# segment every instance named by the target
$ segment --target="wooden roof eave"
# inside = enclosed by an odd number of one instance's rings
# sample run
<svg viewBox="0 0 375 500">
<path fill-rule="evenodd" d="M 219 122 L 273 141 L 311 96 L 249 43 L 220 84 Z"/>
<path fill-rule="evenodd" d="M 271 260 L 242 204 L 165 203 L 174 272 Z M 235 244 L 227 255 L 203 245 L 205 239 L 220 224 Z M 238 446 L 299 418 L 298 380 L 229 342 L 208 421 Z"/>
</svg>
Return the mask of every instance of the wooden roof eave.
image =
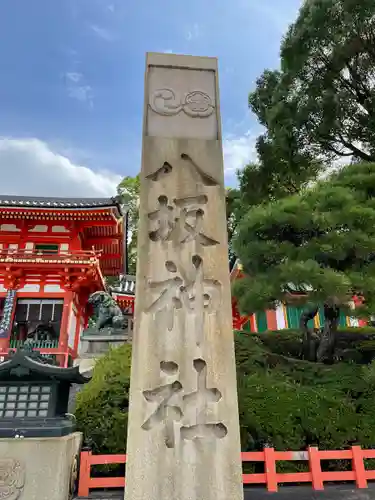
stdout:
<svg viewBox="0 0 375 500">
<path fill-rule="evenodd" d="M 0 364 L 0 380 L 8 378 L 10 372 L 18 367 L 24 368 L 30 371 L 56 380 L 79 384 L 83 384 L 90 381 L 91 377 L 90 378 L 83 375 L 79 372 L 79 366 L 64 368 L 42 363 L 31 357 L 29 352 L 21 349 L 16 350 L 18 351 L 11 351 L 9 359 Z"/>
<path fill-rule="evenodd" d="M 29 220 L 79 220 L 83 222 L 94 220 L 100 221 L 102 220 L 106 220 L 112 224 L 117 226 L 118 217 L 115 216 L 115 211 L 112 207 L 88 208 L 54 208 L 14 207 L 0 207 L 0 219 L 4 218 L 8 220 L 13 218 L 17 219 L 21 217 L 24 217 Z"/>
</svg>

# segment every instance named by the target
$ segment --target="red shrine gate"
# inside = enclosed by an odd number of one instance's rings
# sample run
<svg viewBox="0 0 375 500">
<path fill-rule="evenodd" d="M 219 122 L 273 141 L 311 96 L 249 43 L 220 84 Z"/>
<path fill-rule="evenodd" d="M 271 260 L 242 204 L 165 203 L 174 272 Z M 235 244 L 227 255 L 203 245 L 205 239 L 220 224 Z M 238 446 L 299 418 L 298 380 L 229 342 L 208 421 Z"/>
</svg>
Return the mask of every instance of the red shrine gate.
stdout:
<svg viewBox="0 0 375 500">
<path fill-rule="evenodd" d="M 56 356 L 61 364 L 66 366 L 70 357 L 74 359 L 77 355 L 81 332 L 87 324 L 88 314 L 86 303 L 89 295 L 95 291 L 105 289 L 104 276 L 118 276 L 124 269 L 126 232 L 126 218 L 117 199 L 101 199 L 37 198 L 0 196 L 0 356 L 5 355 L 9 349 L 22 346 L 26 340 L 43 354 Z"/>
<path fill-rule="evenodd" d="M 87 299 L 92 292 L 105 289 L 104 276 L 119 276 L 126 266 L 126 218 L 117 199 L 94 198 L 90 199 L 13 197 L 0 195 L 0 360 L 10 349 L 22 346 L 28 340 L 45 355 L 56 356 L 61 364 L 68 365 L 69 358 L 76 359 L 82 330 L 87 326 L 89 312 L 86 307 Z M 233 328 L 238 330 L 257 331 L 273 330 L 297 327 L 301 310 L 292 304 L 282 304 L 275 310 L 247 316 L 240 316 L 234 297 L 232 303 Z M 120 286 L 114 289 L 113 296 L 125 312 L 132 315 L 134 311 L 135 289 L 135 277 L 123 274 L 120 279 Z M 363 326 L 366 322 L 343 316 L 340 321 L 341 326 Z M 231 281 L 242 278 L 242 270 L 238 260 L 231 271 Z M 322 322 L 321 314 L 316 316 L 314 326 L 319 327 Z M 353 297 L 353 308 L 359 299 Z"/>
</svg>

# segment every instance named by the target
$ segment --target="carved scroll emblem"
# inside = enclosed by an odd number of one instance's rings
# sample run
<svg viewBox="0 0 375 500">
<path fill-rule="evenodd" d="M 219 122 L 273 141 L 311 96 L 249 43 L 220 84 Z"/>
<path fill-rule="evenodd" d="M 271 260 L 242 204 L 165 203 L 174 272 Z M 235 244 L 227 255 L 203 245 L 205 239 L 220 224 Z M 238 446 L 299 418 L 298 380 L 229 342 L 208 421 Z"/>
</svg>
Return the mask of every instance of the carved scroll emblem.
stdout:
<svg viewBox="0 0 375 500">
<path fill-rule="evenodd" d="M 22 492 L 24 486 L 25 480 L 25 471 L 24 467 L 20 462 L 13 459 L 0 459 L 0 500 L 17 500 L 20 496 Z"/>
<path fill-rule="evenodd" d="M 179 99 L 173 89 L 164 88 L 162 89 L 155 90 L 150 97 L 150 106 L 155 113 L 166 116 L 171 116 L 179 114 L 182 110 L 187 115 L 193 118 L 197 117 L 202 118 L 210 116 L 213 113 L 215 106 L 213 99 L 206 93 L 199 90 L 195 90 L 187 93 Z"/>
</svg>

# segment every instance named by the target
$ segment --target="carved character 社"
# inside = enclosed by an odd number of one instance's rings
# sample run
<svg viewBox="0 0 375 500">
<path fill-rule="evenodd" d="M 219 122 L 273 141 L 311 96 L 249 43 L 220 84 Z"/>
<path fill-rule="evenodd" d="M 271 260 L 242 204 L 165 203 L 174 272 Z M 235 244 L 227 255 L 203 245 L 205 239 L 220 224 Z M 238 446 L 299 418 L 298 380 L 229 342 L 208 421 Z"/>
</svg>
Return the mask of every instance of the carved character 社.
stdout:
<svg viewBox="0 0 375 500">
<path fill-rule="evenodd" d="M 176 431 L 174 423 L 181 423 L 187 411 L 192 410 L 196 420 L 189 425 L 181 425 L 180 430 L 180 436 L 182 440 L 189 440 L 209 438 L 223 439 L 227 434 L 227 428 L 222 422 L 207 422 L 207 409 L 209 404 L 218 403 L 223 396 L 217 388 L 207 388 L 207 363 L 202 359 L 194 359 L 193 364 L 197 379 L 197 391 L 183 395 L 183 387 L 177 376 L 180 367 L 175 363 L 170 361 L 161 361 L 160 366 L 161 374 L 175 378 L 172 382 L 160 385 L 150 390 L 143 391 L 143 397 L 148 403 L 156 404 L 155 409 L 142 425 L 142 429 L 148 431 L 158 426 L 163 426 L 166 448 L 174 448 L 176 444 Z"/>
<path fill-rule="evenodd" d="M 212 438 L 223 439 L 227 434 L 227 428 L 222 422 L 214 423 L 206 423 L 206 409 L 208 403 L 217 403 L 221 400 L 222 396 L 221 392 L 216 388 L 207 388 L 207 363 L 202 359 L 196 359 L 192 362 L 197 375 L 197 390 L 189 394 L 183 396 L 184 407 L 194 407 L 196 417 L 196 421 L 191 425 L 182 426 L 180 430 L 182 439 L 187 440 L 193 440 L 199 438 Z"/>
<path fill-rule="evenodd" d="M 165 432 L 165 443 L 168 448 L 174 448 L 175 444 L 174 421 L 179 421 L 183 415 L 180 404 L 176 398 L 182 390 L 182 385 L 177 379 L 172 382 L 165 384 L 150 390 L 143 391 L 143 395 L 146 401 L 150 403 L 157 403 L 156 409 L 142 425 L 142 429 L 146 430 L 150 430 L 154 427 L 162 423 L 165 425 L 164 434 Z M 178 364 L 171 362 L 160 362 L 160 368 L 161 372 L 167 375 L 173 375 L 177 373 L 178 369 Z"/>
</svg>

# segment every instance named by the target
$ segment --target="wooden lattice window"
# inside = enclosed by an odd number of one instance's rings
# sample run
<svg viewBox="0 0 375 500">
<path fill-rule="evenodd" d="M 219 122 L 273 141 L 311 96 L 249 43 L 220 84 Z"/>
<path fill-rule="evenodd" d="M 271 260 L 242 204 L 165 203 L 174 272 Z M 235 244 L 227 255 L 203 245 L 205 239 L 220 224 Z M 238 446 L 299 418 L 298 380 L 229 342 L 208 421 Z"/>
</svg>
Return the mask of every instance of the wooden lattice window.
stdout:
<svg viewBox="0 0 375 500">
<path fill-rule="evenodd" d="M 0 386 L 0 418 L 6 418 L 43 417 L 47 417 L 51 398 L 51 386 L 45 385 L 8 385 Z"/>
<path fill-rule="evenodd" d="M 61 322 L 63 310 L 63 299 L 18 299 L 15 314 L 15 322 L 17 332 L 15 336 L 17 340 L 24 340 L 34 332 L 35 340 L 53 340 L 59 338 Z M 48 331 L 47 339 L 38 338 L 38 331 L 44 331 L 44 337 Z M 45 328 L 40 328 L 42 326 Z"/>
</svg>

